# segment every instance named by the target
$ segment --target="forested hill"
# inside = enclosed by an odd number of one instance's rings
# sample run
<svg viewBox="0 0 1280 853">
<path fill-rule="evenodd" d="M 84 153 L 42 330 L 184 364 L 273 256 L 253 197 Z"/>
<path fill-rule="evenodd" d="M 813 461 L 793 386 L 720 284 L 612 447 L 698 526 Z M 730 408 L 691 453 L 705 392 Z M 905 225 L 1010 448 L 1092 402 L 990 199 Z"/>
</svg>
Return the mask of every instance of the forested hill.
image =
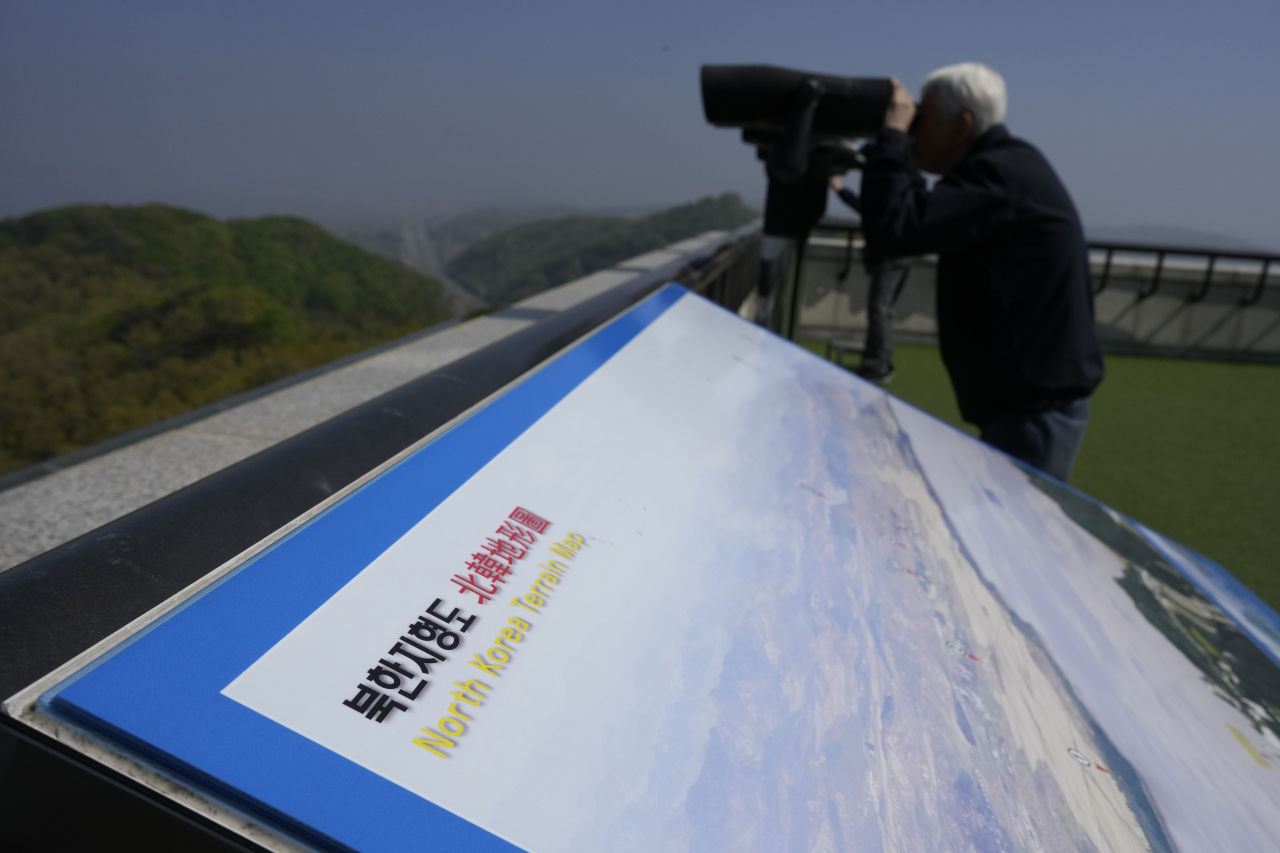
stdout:
<svg viewBox="0 0 1280 853">
<path fill-rule="evenodd" d="M 643 217 L 573 215 L 521 224 L 483 238 L 469 246 L 448 264 L 448 274 L 492 304 L 509 304 L 540 291 L 614 265 L 625 259 L 712 230 L 731 230 L 752 221 L 759 215 L 744 205 L 739 195 L 727 193 Z"/>
<path fill-rule="evenodd" d="M 75 206 L 0 221 L 0 473 L 176 414 L 446 319 L 450 313 L 439 281 L 345 243 L 305 220 L 281 217 L 222 222 L 194 212 L 158 205 L 135 207 Z"/>
</svg>

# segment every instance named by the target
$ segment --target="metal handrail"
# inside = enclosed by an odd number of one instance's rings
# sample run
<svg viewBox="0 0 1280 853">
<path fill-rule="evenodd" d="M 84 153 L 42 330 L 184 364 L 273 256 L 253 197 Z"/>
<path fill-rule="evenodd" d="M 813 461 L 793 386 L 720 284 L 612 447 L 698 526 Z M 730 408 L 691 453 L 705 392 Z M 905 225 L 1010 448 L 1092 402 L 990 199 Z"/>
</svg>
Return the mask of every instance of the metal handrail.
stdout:
<svg viewBox="0 0 1280 853">
<path fill-rule="evenodd" d="M 1232 259 L 1258 261 L 1280 260 L 1280 253 L 1227 250 L 1216 248 L 1175 245 L 1121 242 L 1101 240 L 1088 240 L 1087 244 L 1090 250 L 1106 250 L 1150 254 L 1157 254 L 1161 253 L 1188 256 L 1215 256 Z"/>
<path fill-rule="evenodd" d="M 1105 251 L 1102 274 L 1094 289 L 1095 294 L 1100 293 L 1107 285 L 1114 256 L 1117 252 L 1155 255 L 1157 259 L 1155 274 L 1149 286 L 1143 288 L 1138 294 L 1138 299 L 1144 299 L 1154 294 L 1161 283 L 1165 258 L 1173 255 L 1187 257 L 1206 257 L 1205 274 L 1197 288 L 1187 298 L 1188 303 L 1196 303 L 1205 299 L 1212 287 L 1214 273 L 1219 267 L 1219 261 L 1241 261 L 1262 263 L 1259 275 L 1251 292 L 1240 299 L 1238 304 L 1243 308 L 1257 303 L 1263 295 L 1272 264 L 1280 260 L 1280 254 L 1275 253 L 1226 250 L 1211 248 L 1104 241 L 1089 241 L 1088 246 L 1091 251 Z"/>
<path fill-rule="evenodd" d="M 1164 280 L 1166 259 L 1172 256 L 1207 258 L 1204 277 L 1196 288 L 1186 299 L 1190 304 L 1204 301 L 1214 284 L 1214 274 L 1221 269 L 1221 262 L 1243 261 L 1261 263 L 1261 269 L 1251 292 L 1240 299 L 1238 305 L 1246 308 L 1257 303 L 1263 296 L 1273 265 L 1280 265 L 1280 253 L 1188 246 L 1161 245 L 1149 243 L 1091 240 L 1086 243 L 1089 252 L 1104 252 L 1102 270 L 1093 287 L 1094 295 L 1102 293 L 1110 282 L 1116 253 L 1155 255 L 1156 262 L 1153 278 L 1136 293 L 1140 301 L 1155 295 Z M 818 224 L 817 231 L 841 232 L 847 235 L 844 260 L 838 280 L 842 281 L 851 265 L 854 236 L 862 230 L 856 223 L 827 217 Z"/>
</svg>

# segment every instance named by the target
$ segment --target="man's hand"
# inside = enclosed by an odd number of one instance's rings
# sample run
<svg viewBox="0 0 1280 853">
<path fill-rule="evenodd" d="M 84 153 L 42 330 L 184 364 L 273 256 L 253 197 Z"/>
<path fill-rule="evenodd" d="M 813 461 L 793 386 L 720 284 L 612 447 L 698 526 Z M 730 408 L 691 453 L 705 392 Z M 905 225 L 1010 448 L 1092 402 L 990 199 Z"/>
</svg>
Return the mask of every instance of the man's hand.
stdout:
<svg viewBox="0 0 1280 853">
<path fill-rule="evenodd" d="M 885 114 L 885 127 L 899 130 L 903 132 L 907 132 L 915 116 L 916 110 L 916 105 L 912 96 L 903 84 L 896 78 L 890 78 L 893 87 L 893 91 Z"/>
<path fill-rule="evenodd" d="M 832 189 L 838 193 L 843 187 L 843 185 L 841 177 L 837 175 L 833 175 L 830 179 L 830 185 Z"/>
</svg>

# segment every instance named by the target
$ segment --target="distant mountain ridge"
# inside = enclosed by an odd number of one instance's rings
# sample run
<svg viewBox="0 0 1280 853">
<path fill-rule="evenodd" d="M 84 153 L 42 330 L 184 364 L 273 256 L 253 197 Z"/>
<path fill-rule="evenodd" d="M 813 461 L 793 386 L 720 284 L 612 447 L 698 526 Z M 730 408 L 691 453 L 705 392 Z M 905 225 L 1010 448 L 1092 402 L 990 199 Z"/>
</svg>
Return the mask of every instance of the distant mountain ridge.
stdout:
<svg viewBox="0 0 1280 853">
<path fill-rule="evenodd" d="M 508 304 L 552 287 L 609 267 L 628 258 L 710 230 L 731 230 L 758 218 L 758 213 L 747 207 L 736 193 L 726 193 L 644 216 L 572 215 L 521 223 L 473 241 L 446 265 L 449 275 L 493 305 Z"/>
<path fill-rule="evenodd" d="M 117 207 L 84 205 L 0 220 L 0 472 L 29 464 L 196 407 L 447 319 L 451 311 L 438 281 L 341 241 L 311 222 L 286 216 L 223 222 L 195 212 L 160 205 Z"/>
<path fill-rule="evenodd" d="M 446 263 L 474 242 L 499 231 L 527 222 L 571 215 L 581 213 L 568 205 L 546 205 L 542 206 L 487 206 L 449 215 L 395 222 L 384 221 L 376 225 L 367 224 L 336 223 L 325 226 L 335 235 L 372 253 L 413 266 L 409 261 L 404 243 L 404 233 L 407 226 L 422 226 L 429 232 L 441 260 Z"/>
</svg>

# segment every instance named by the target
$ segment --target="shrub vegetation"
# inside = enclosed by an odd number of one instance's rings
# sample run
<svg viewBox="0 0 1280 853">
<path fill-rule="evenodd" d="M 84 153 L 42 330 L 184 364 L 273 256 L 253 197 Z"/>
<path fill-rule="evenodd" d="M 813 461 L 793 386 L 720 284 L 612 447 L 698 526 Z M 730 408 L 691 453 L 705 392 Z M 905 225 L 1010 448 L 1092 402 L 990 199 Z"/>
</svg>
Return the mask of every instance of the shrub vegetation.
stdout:
<svg viewBox="0 0 1280 853">
<path fill-rule="evenodd" d="M 643 217 L 573 215 L 523 223 L 477 240 L 454 258 L 447 267 L 449 275 L 491 304 L 506 305 L 546 289 L 612 266 L 626 259 L 711 230 L 731 230 L 758 218 L 758 214 L 746 206 L 737 194 L 726 193 Z"/>
<path fill-rule="evenodd" d="M 434 279 L 340 241 L 312 223 L 288 216 L 222 222 L 198 213 L 160 205 L 135 207 L 73 206 L 0 221 L 0 472 L 26 465 L 190 409 L 446 319 L 450 312 L 441 285 Z"/>
</svg>

